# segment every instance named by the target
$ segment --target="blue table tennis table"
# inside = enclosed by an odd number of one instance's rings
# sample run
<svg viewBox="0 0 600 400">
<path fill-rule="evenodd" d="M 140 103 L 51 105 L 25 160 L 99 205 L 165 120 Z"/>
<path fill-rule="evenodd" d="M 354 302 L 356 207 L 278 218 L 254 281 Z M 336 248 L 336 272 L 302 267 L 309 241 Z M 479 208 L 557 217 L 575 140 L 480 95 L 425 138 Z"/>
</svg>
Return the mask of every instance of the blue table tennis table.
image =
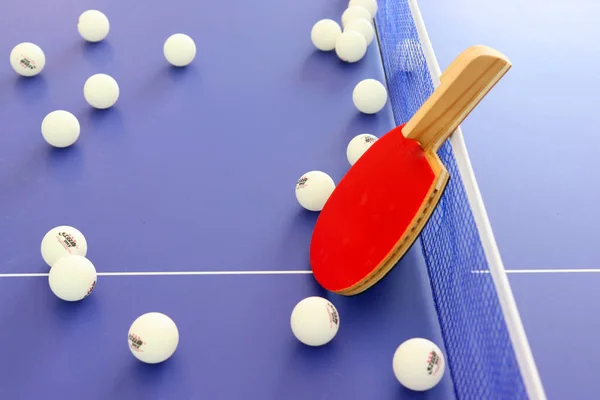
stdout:
<svg viewBox="0 0 600 400">
<path fill-rule="evenodd" d="M 378 36 L 361 62 L 346 65 L 330 53 L 317 52 L 310 41 L 310 27 L 321 18 L 338 19 L 348 4 L 345 0 L 204 2 L 185 0 L 151 2 L 98 0 L 4 1 L 0 6 L 0 48 L 7 60 L 0 64 L 0 316 L 0 399 L 178 400 L 531 399 L 593 399 L 599 388 L 592 363 L 600 354 L 593 341 L 600 322 L 595 312 L 600 247 L 594 245 L 600 218 L 595 211 L 600 188 L 594 176 L 600 114 L 596 111 L 594 71 L 599 55 L 592 38 L 598 35 L 599 4 L 590 0 L 506 2 L 380 0 L 376 21 Z M 346 298 L 326 292 L 315 283 L 308 259 L 310 238 L 318 213 L 303 211 L 294 197 L 295 181 L 308 170 L 323 170 L 338 182 L 349 168 L 345 151 L 350 138 L 365 132 L 380 136 L 412 116 L 439 82 L 439 74 L 459 52 L 474 44 L 486 44 L 509 56 L 514 67 L 439 151 L 453 178 L 420 239 L 385 279 L 361 295 Z M 89 244 L 88 257 L 100 272 L 96 288 L 84 301 L 67 304 L 52 294 L 39 248 L 43 234 L 57 225 L 73 225 L 83 232 Z M 441 383 L 427 393 L 403 389 L 392 373 L 392 354 L 403 341 L 424 336 L 440 345 L 449 363 Z M 168 314 L 180 329 L 180 344 L 174 356 L 161 365 L 146 365 L 133 358 L 127 346 L 127 330 L 136 317 L 151 310 Z M 327 297 L 339 309 L 341 328 L 334 341 L 320 348 L 307 348 L 293 337 L 288 320 L 295 303 L 312 294 Z M 76 114 L 83 130 L 76 145 L 62 150 L 50 148 L 42 139 L 39 125 L 46 114 L 60 108 Z M 90 109 L 83 97 L 83 82 L 94 73 L 108 73 L 118 81 L 122 92 L 115 107 L 104 111 Z M 391 100 L 377 116 L 359 115 L 351 101 L 354 85 L 367 77 L 387 83 Z M 42 74 L 33 78 L 18 77 L 7 62 L 11 47 L 28 40 L 43 48 L 48 61 Z M 178 31 L 194 37 L 199 51 L 194 63 L 180 70 L 168 66 L 161 51 L 165 38 Z M 108 15 L 112 29 L 106 41 L 86 45 L 76 31 L 77 16 L 87 9 L 99 9 Z"/>
</svg>

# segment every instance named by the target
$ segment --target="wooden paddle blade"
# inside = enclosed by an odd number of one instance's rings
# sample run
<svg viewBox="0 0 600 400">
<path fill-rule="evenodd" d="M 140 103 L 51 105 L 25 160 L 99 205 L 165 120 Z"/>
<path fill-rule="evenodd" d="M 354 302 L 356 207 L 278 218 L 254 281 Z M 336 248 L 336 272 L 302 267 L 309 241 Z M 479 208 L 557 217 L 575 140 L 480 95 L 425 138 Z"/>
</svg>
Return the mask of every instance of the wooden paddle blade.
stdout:
<svg viewBox="0 0 600 400">
<path fill-rule="evenodd" d="M 485 46 L 477 45 L 469 48 L 461 53 L 444 72 L 441 78 L 441 83 L 429 98 L 407 123 L 402 131 L 406 138 L 417 140 L 425 151 L 435 151 L 455 130 L 458 126 L 491 89 L 506 73 L 513 66 L 506 56 L 496 50 Z"/>
</svg>

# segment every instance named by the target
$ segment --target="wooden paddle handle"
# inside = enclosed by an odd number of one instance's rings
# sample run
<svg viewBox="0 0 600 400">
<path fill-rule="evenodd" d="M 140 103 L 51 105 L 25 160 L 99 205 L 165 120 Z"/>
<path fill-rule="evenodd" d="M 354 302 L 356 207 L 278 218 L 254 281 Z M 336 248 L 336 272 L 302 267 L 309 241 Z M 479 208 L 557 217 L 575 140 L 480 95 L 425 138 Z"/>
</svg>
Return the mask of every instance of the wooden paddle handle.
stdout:
<svg viewBox="0 0 600 400">
<path fill-rule="evenodd" d="M 469 48 L 461 53 L 442 74 L 440 84 L 429 98 L 406 124 L 402 130 L 405 137 L 417 140 L 425 152 L 431 150 L 436 151 L 439 147 L 456 129 L 482 99 L 512 66 L 509 60 L 501 53 L 489 47 L 478 45 Z"/>
</svg>

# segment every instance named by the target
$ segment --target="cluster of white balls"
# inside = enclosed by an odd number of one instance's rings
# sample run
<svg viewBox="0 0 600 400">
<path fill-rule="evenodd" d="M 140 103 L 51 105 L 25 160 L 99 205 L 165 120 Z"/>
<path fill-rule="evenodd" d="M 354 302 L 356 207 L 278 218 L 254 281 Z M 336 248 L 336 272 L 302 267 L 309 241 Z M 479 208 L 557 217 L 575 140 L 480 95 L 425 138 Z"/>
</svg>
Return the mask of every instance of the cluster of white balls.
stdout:
<svg viewBox="0 0 600 400">
<path fill-rule="evenodd" d="M 76 228 L 67 225 L 54 227 L 43 238 L 41 244 L 42 259 L 50 266 L 48 281 L 52 293 L 62 300 L 68 302 L 78 302 L 88 297 L 96 287 L 98 274 L 94 265 L 87 257 L 88 244 L 84 235 Z M 171 318 L 164 314 L 156 312 L 150 312 L 139 316 L 133 321 L 127 334 L 128 345 L 131 352 L 136 358 L 145 363 L 160 363 L 171 357 L 177 348 L 179 341 L 179 333 L 177 327 Z M 54 147 L 62 148 L 71 146 L 79 139 L 81 129 L 78 119 L 70 112 L 63 110 L 55 110 L 46 115 L 41 124 L 42 135 L 46 142 Z M 83 96 L 89 105 L 97 109 L 107 109 L 115 105 L 119 97 L 120 91 L 117 81 L 107 74 L 97 73 L 88 78 L 83 87 Z M 41 73 L 46 65 L 46 57 L 42 49 L 34 43 L 24 42 L 15 46 L 10 53 L 10 64 L 16 73 L 27 78 L 33 77 Z M 190 37 L 184 34 L 178 33 L 167 38 L 163 47 L 164 58 L 174 67 L 184 67 L 191 63 L 196 55 L 196 45 Z M 87 10 L 79 16 L 77 27 L 80 36 L 87 42 L 96 43 L 105 39 L 110 31 L 110 23 L 106 15 L 97 10 Z"/>
<path fill-rule="evenodd" d="M 41 126 L 42 137 L 49 145 L 59 148 L 64 148 L 73 145 L 80 137 L 81 127 L 77 117 L 71 112 L 64 110 L 56 110 L 47 114 L 43 120 Z M 118 100 L 120 93 L 120 86 L 112 76 L 102 73 L 98 73 L 88 77 L 83 86 L 83 95 L 86 102 L 93 108 L 103 110 L 114 106 Z M 38 45 L 28 42 L 24 42 L 16 45 L 10 53 L 10 63 L 15 72 L 24 77 L 32 77 L 41 73 L 46 65 L 46 58 L 43 51 Z M 163 48 L 163 53 L 167 61 L 172 65 L 178 67 L 184 67 L 191 63 L 196 55 L 196 45 L 192 38 L 185 34 L 177 33 L 166 39 Z M 105 14 L 97 10 L 87 10 L 79 16 L 77 26 L 78 32 L 85 41 L 92 43 L 96 43 L 105 39 L 110 31 L 110 22 Z"/>
<path fill-rule="evenodd" d="M 326 51 L 335 51 L 338 57 L 344 62 L 353 63 L 362 60 L 375 37 L 374 19 L 378 9 L 377 0 L 350 0 L 346 9 L 341 16 L 341 26 L 335 20 L 329 19 L 323 19 L 317 22 L 313 27 L 311 33 L 311 38 L 313 43 L 319 50 Z"/>
<path fill-rule="evenodd" d="M 81 231 L 71 226 L 64 225 L 53 228 L 44 235 L 41 242 L 41 254 L 43 259 L 50 268 L 48 280 L 52 293 L 62 300 L 69 302 L 78 302 L 88 297 L 96 287 L 98 274 L 94 264 L 87 258 L 88 246 L 87 240 Z M 173 355 L 179 343 L 179 333 L 177 327 L 171 318 L 164 314 L 155 312 L 149 312 L 140 316 L 133 321 L 127 333 L 128 345 L 131 352 L 137 359 L 143 362 L 153 364 L 163 362 Z"/>
<path fill-rule="evenodd" d="M 335 51 L 338 57 L 345 62 L 352 63 L 358 61 L 364 57 L 368 47 L 373 41 L 375 37 L 375 30 L 373 22 L 378 9 L 377 0 L 350 0 L 346 9 L 341 16 L 342 28 L 336 21 L 329 19 L 323 19 L 315 23 L 311 31 L 311 41 L 319 51 Z M 310 211 L 321 211 L 336 186 L 334 181 L 326 172 L 314 170 L 305 173 L 297 181 L 295 191 L 297 200 L 302 207 Z M 352 101 L 357 110 L 364 114 L 376 114 L 384 108 L 388 100 L 388 93 L 384 84 L 375 79 L 364 79 L 356 84 L 352 93 Z M 346 156 L 350 166 L 354 165 L 363 154 L 377 141 L 378 137 L 369 133 L 361 133 L 351 139 L 346 148 Z"/>
<path fill-rule="evenodd" d="M 439 383 L 445 373 L 445 363 L 443 354 L 439 347 L 431 341 L 423 338 L 412 338 L 403 342 L 396 350 L 392 358 L 392 369 L 395 376 L 400 383 L 407 388 L 416 391 L 423 391 L 431 389 Z M 340 328 L 340 316 L 338 310 L 328 299 L 318 296 L 310 296 L 298 302 L 292 311 L 290 322 L 293 334 L 299 341 L 308 346 L 323 346 L 332 341 L 338 333 Z"/>
</svg>

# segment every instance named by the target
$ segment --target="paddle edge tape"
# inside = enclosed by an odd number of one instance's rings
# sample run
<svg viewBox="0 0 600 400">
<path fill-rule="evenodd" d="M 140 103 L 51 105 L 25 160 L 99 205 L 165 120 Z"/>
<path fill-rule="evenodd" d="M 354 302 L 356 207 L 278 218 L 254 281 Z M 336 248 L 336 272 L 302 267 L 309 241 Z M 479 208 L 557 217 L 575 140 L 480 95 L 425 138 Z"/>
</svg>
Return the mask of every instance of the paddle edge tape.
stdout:
<svg viewBox="0 0 600 400">
<path fill-rule="evenodd" d="M 423 202 L 422 206 L 400 239 L 377 268 L 355 284 L 344 289 L 332 291 L 336 294 L 346 296 L 351 296 L 359 294 L 370 288 L 377 283 L 389 273 L 397 264 L 404 255 L 412 246 L 429 220 L 433 212 L 436 208 L 444 192 L 450 177 L 449 173 L 435 152 L 427 152 L 426 156 L 429 160 L 430 164 L 436 173 L 436 179 L 433 183 L 428 193 L 427 200 Z"/>
</svg>

